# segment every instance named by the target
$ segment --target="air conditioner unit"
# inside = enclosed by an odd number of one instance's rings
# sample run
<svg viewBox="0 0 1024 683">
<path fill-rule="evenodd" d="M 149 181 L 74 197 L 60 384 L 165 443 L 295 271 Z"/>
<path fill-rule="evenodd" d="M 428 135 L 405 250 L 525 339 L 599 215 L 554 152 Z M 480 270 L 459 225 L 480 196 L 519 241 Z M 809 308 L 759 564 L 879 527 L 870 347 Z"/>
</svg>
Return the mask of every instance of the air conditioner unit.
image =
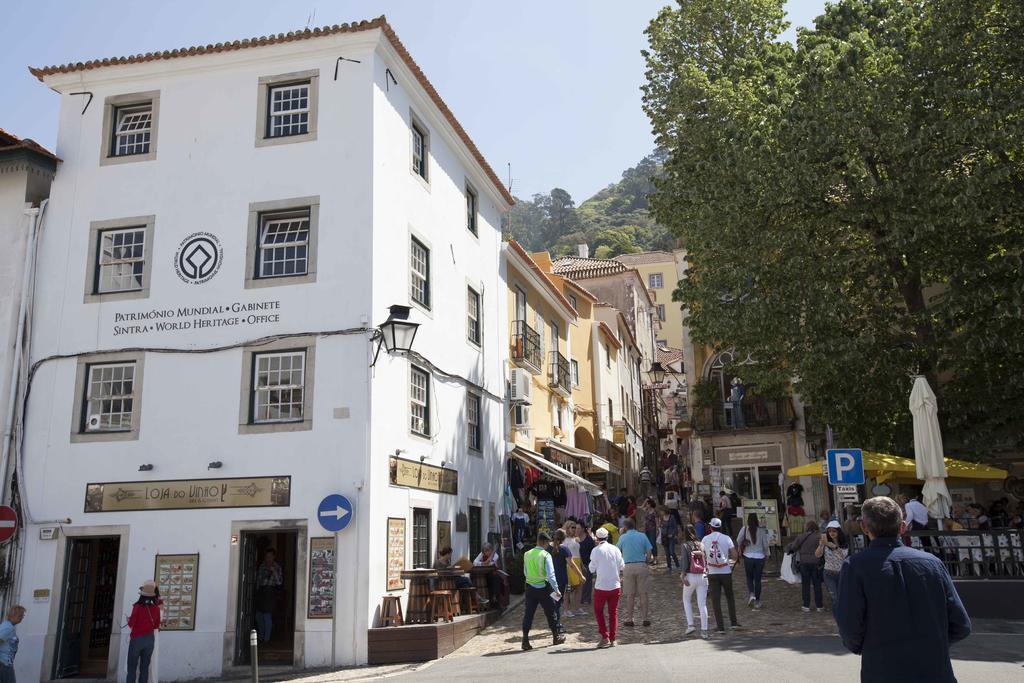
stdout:
<svg viewBox="0 0 1024 683">
<path fill-rule="evenodd" d="M 519 368 L 513 368 L 511 371 L 510 384 L 510 400 L 514 403 L 519 403 L 530 404 L 531 400 L 532 376 L 527 370 Z"/>
<path fill-rule="evenodd" d="M 88 416 L 86 423 L 86 431 L 92 432 L 95 431 L 99 431 L 101 428 L 101 416 L 96 414 Z"/>
</svg>

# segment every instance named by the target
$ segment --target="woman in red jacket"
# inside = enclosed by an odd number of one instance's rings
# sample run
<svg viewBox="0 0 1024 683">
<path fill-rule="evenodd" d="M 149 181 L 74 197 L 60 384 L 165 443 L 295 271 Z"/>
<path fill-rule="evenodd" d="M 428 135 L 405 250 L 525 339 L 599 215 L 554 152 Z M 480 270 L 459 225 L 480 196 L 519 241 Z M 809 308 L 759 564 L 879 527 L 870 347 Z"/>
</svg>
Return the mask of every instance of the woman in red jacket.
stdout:
<svg viewBox="0 0 1024 683">
<path fill-rule="evenodd" d="M 139 589 L 140 595 L 128 619 L 128 625 L 131 629 L 127 663 L 128 667 L 126 683 L 148 683 L 150 664 L 155 645 L 155 631 L 160 628 L 161 620 L 160 606 L 162 602 L 155 581 L 147 580 Z"/>
</svg>

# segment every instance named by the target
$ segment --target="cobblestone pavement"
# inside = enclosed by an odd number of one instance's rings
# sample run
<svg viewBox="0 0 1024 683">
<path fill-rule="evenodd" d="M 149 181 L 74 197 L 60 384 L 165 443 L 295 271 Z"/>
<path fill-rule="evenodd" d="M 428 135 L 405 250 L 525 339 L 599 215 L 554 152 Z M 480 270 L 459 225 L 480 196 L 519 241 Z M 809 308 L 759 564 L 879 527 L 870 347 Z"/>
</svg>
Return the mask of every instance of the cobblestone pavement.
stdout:
<svg viewBox="0 0 1024 683">
<path fill-rule="evenodd" d="M 788 585 L 776 576 L 763 578 L 762 609 L 756 610 L 747 606 L 748 595 L 741 562 L 734 571 L 733 582 L 738 620 L 743 629 L 723 634 L 715 633 L 715 618 L 709 595 L 709 623 L 713 640 L 762 635 L 831 635 L 837 633 L 827 593 L 824 589 L 825 611 L 820 613 L 813 611 L 806 613 L 801 611 L 800 585 Z M 625 601 L 620 602 L 619 632 L 617 639 L 619 644 L 678 642 L 683 639 L 686 623 L 682 607 L 682 587 L 678 572 L 668 573 L 661 563 L 652 570 L 650 601 L 650 627 L 642 627 L 637 609 L 634 627 L 623 627 Z M 514 651 L 520 649 L 523 608 L 520 604 L 449 657 L 469 657 Z M 563 618 L 567 645 L 596 644 L 600 638 L 592 607 L 585 604 L 583 616 Z M 550 634 L 542 610 L 537 609 L 530 640 L 536 647 L 550 644 Z M 722 599 L 723 618 L 729 623 L 724 595 Z M 699 630 L 699 617 L 694 603 L 695 621 Z M 777 569 L 777 564 L 769 564 L 769 568 Z"/>
</svg>

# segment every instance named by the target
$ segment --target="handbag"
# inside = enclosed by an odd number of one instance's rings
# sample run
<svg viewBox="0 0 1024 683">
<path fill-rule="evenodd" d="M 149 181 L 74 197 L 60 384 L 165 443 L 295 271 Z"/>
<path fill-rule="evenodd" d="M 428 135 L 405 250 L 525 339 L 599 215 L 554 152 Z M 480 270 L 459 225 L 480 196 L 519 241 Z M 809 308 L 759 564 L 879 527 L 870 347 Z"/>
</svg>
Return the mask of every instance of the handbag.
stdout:
<svg viewBox="0 0 1024 683">
<path fill-rule="evenodd" d="M 586 581 L 582 571 L 579 558 L 570 558 L 567 565 L 568 573 L 569 585 L 574 588 L 580 586 Z"/>
</svg>

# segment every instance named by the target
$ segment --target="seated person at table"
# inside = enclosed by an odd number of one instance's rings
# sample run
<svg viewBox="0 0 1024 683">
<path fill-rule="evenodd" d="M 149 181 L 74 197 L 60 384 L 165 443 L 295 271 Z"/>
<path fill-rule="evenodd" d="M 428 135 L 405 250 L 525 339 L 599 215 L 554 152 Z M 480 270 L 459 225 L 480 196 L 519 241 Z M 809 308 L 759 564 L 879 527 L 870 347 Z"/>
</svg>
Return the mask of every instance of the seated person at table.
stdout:
<svg viewBox="0 0 1024 683">
<path fill-rule="evenodd" d="M 458 569 L 452 565 L 452 558 L 453 550 L 449 545 L 440 549 L 438 553 L 438 559 L 434 562 L 433 569 L 438 570 L 445 570 Z M 472 587 L 472 583 L 466 576 L 459 576 L 455 578 L 456 588 Z"/>
<path fill-rule="evenodd" d="M 492 543 L 485 543 L 480 554 L 473 561 L 474 566 L 492 566 L 497 569 L 499 565 L 499 555 L 494 549 Z M 504 584 L 504 574 L 500 571 L 495 571 L 487 576 L 488 589 L 489 593 L 489 599 L 493 601 L 498 601 L 503 592 Z M 480 596 L 485 601 L 487 601 L 488 596 Z"/>
</svg>

